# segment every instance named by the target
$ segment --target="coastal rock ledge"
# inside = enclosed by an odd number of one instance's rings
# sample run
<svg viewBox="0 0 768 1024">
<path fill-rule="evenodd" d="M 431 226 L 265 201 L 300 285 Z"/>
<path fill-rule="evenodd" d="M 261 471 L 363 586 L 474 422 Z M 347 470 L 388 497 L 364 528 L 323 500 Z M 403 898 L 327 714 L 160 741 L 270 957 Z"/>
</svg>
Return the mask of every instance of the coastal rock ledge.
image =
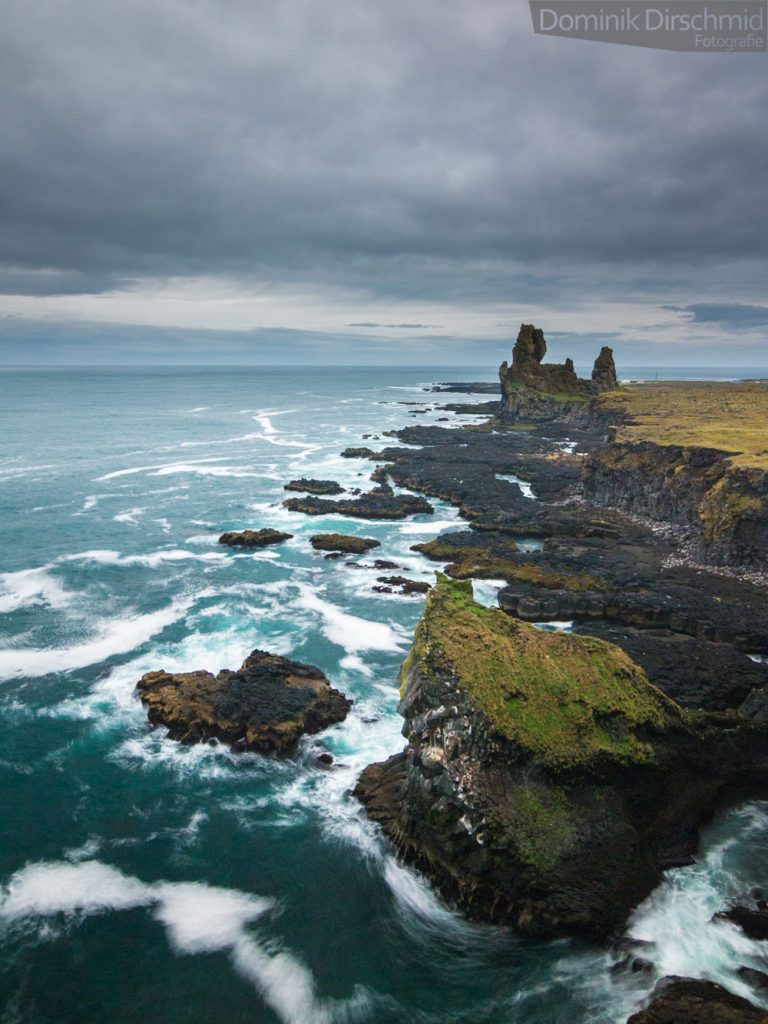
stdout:
<svg viewBox="0 0 768 1024">
<path fill-rule="evenodd" d="M 405 858 L 419 866 L 445 896 L 477 920 L 510 924 L 528 936 L 605 935 L 622 924 L 633 907 L 652 890 L 664 868 L 690 862 L 700 824 L 729 793 L 768 792 L 768 725 L 738 715 L 685 710 L 651 685 L 643 671 L 619 648 L 601 639 L 540 630 L 473 601 L 471 581 L 452 581 L 439 573 L 400 675 L 406 751 L 364 770 L 355 791 L 372 819 L 379 822 Z"/>
<path fill-rule="evenodd" d="M 289 752 L 303 733 L 315 733 L 345 718 L 353 702 L 332 686 L 320 669 L 255 649 L 246 659 L 238 671 L 222 670 L 216 675 L 206 671 L 179 673 L 156 671 L 145 674 L 137 684 L 139 696 L 147 707 L 149 722 L 166 726 L 172 738 L 187 743 L 218 739 L 239 750 L 282 753 Z"/>
</svg>

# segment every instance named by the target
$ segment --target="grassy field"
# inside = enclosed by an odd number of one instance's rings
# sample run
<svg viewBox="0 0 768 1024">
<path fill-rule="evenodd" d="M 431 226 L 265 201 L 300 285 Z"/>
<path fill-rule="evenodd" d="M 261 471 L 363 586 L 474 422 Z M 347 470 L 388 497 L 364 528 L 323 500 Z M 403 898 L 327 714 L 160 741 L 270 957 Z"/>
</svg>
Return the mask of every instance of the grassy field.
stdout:
<svg viewBox="0 0 768 1024">
<path fill-rule="evenodd" d="M 649 441 L 664 445 L 694 445 L 719 449 L 733 454 L 732 462 L 737 465 L 768 469 L 768 382 L 747 383 L 717 382 L 654 382 L 626 385 L 619 390 L 607 393 L 598 398 L 605 406 L 620 409 L 631 416 L 631 423 L 622 425 L 617 432 L 617 440 L 627 442 Z"/>
</svg>

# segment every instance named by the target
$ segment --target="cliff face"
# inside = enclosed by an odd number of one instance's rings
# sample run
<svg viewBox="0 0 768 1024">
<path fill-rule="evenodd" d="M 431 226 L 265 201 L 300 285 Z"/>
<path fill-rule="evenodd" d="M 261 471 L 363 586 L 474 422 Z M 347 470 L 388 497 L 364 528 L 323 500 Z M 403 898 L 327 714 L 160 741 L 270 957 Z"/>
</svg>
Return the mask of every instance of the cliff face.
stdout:
<svg viewBox="0 0 768 1024">
<path fill-rule="evenodd" d="M 692 541 L 698 557 L 716 564 L 768 565 L 768 473 L 761 469 L 731 465 L 727 452 L 721 450 L 649 443 L 613 443 L 594 451 L 584 464 L 583 489 L 585 496 L 602 504 L 631 511 L 657 519 L 687 526 L 692 532 Z"/>
<path fill-rule="evenodd" d="M 768 780 L 768 725 L 732 716 L 686 712 L 656 689 L 623 651 L 599 639 L 539 631 L 502 613 L 475 604 L 470 582 L 452 582 L 443 577 L 431 593 L 401 674 L 401 711 L 408 743 L 404 753 L 365 770 L 355 792 L 405 856 L 417 863 L 444 893 L 477 919 L 512 924 L 528 935 L 603 934 L 616 927 L 655 884 L 663 867 L 688 861 L 700 821 L 711 812 L 724 790 Z"/>
<path fill-rule="evenodd" d="M 502 390 L 501 417 L 509 419 L 549 419 L 561 417 L 598 394 L 618 386 L 612 350 L 604 346 L 595 362 L 591 380 L 577 377 L 571 358 L 560 364 L 543 364 L 547 348 L 543 332 L 532 324 L 522 324 L 513 351 L 512 366 L 502 362 L 499 373 Z"/>
</svg>

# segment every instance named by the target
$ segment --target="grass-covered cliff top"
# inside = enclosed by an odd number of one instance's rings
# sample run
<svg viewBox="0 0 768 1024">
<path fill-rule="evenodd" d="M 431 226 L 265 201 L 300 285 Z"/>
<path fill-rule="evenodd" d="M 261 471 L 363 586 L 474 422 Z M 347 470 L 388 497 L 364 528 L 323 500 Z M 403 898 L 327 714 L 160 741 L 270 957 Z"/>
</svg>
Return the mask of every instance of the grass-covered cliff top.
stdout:
<svg viewBox="0 0 768 1024">
<path fill-rule="evenodd" d="M 538 761 L 552 768 L 572 768 L 600 758 L 623 763 L 646 762 L 654 756 L 650 745 L 641 734 L 644 729 L 662 729 L 670 717 L 680 713 L 676 705 L 650 684 L 642 670 L 619 648 L 597 639 L 539 630 L 494 609 L 485 608 L 474 601 L 471 581 L 453 581 L 438 573 L 438 581 L 428 597 L 402 677 L 413 667 L 427 674 L 449 672 L 500 734 L 522 746 Z"/>
<path fill-rule="evenodd" d="M 736 465 L 768 469 L 768 382 L 650 382 L 625 386 L 618 390 L 606 393 L 598 399 L 603 405 L 620 410 L 632 418 L 632 423 L 620 426 L 616 440 L 626 442 L 648 441 L 663 445 L 699 446 L 718 449 L 734 454 L 731 460 Z"/>
</svg>

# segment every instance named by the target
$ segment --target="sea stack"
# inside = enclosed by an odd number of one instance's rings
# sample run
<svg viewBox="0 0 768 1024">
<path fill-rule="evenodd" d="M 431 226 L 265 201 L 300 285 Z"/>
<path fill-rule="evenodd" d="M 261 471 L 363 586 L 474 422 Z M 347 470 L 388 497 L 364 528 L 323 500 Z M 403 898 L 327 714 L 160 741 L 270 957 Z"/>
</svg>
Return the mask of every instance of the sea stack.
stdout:
<svg viewBox="0 0 768 1024">
<path fill-rule="evenodd" d="M 579 406 L 600 393 L 617 387 L 618 383 L 612 349 L 603 346 L 595 362 L 590 381 L 577 376 L 572 359 L 568 358 L 561 364 L 543 362 L 547 347 L 543 331 L 532 324 L 521 324 L 513 352 L 512 366 L 503 361 L 499 371 L 502 393 L 500 416 L 506 419 L 552 419 L 567 414 L 572 406 Z"/>
</svg>

